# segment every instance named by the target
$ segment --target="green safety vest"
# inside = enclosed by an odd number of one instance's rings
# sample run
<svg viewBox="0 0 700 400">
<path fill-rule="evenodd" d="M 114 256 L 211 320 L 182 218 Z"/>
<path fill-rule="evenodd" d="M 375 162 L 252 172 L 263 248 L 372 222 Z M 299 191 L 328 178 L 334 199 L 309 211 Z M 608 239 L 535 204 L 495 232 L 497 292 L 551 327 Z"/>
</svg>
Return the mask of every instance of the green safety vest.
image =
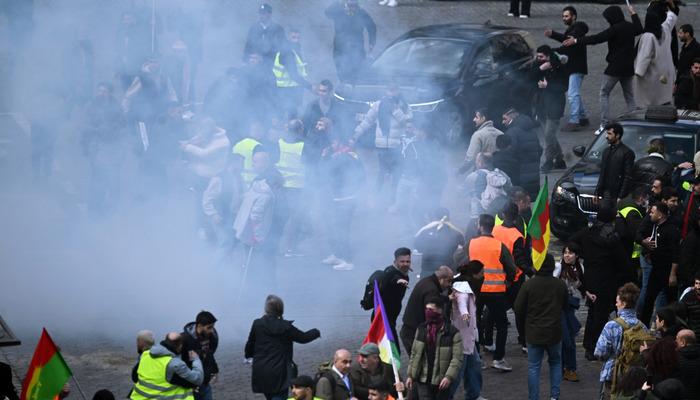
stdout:
<svg viewBox="0 0 700 400">
<path fill-rule="evenodd" d="M 304 142 L 289 143 L 282 139 L 279 140 L 280 157 L 277 166 L 285 180 L 284 187 L 293 188 L 304 188 L 304 177 L 302 160 L 301 158 L 304 146 Z"/>
<path fill-rule="evenodd" d="M 261 145 L 261 143 L 254 139 L 250 138 L 246 138 L 241 140 L 234 145 L 232 149 L 232 153 L 241 155 L 244 159 L 244 168 L 242 176 L 246 184 L 250 184 L 256 176 L 252 164 L 253 152 L 256 146 Z"/>
<path fill-rule="evenodd" d="M 292 80 L 284 65 L 281 64 L 280 59 L 280 52 L 277 52 L 274 61 L 273 68 L 273 72 L 276 79 L 276 87 L 296 87 L 300 85 L 296 81 Z M 298 73 L 302 78 L 306 79 L 308 75 L 306 69 L 306 65 L 298 54 L 294 51 L 292 51 L 295 57 L 296 64 Z"/>
<path fill-rule="evenodd" d="M 137 371 L 138 376 L 138 380 L 135 385 L 130 396 L 131 400 L 148 400 L 152 399 L 163 400 L 194 400 L 192 389 L 174 385 L 166 380 L 166 372 L 168 364 L 172 360 L 173 356 L 152 357 L 149 349 L 142 354 Z"/>
<path fill-rule="evenodd" d="M 625 219 L 626 219 L 628 214 L 632 211 L 636 211 L 639 216 L 642 217 L 642 215 L 640 211 L 635 207 L 631 206 L 627 206 L 618 211 L 619 215 L 620 215 Z M 633 248 L 631 256 L 632 259 L 638 259 L 641 255 L 641 245 L 635 242 L 633 245 Z"/>
</svg>

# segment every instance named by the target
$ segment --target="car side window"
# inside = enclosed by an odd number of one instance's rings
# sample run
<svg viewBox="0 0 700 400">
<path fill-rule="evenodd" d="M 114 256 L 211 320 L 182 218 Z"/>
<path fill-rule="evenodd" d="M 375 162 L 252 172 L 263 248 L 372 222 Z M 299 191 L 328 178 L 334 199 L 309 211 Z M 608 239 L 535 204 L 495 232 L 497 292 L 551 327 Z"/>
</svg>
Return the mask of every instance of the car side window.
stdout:
<svg viewBox="0 0 700 400">
<path fill-rule="evenodd" d="M 478 50 L 472 64 L 471 71 L 475 76 L 485 76 L 493 74 L 495 70 L 494 59 L 493 60 L 492 50 L 490 46 L 485 46 Z"/>
<path fill-rule="evenodd" d="M 531 50 L 526 41 L 519 34 L 503 34 L 495 37 L 491 39 L 491 44 L 494 62 L 500 66 L 515 62 L 531 56 Z"/>
</svg>

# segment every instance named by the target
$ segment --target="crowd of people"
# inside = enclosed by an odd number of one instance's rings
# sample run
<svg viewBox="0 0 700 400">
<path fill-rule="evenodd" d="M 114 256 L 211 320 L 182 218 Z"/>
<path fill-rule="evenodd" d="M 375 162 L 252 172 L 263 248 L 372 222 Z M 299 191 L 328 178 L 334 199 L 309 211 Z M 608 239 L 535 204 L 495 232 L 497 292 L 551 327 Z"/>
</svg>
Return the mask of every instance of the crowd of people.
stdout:
<svg viewBox="0 0 700 400">
<path fill-rule="evenodd" d="M 83 107 L 85 118 L 81 146 L 89 162 L 88 210 L 100 216 L 119 208 L 121 166 L 128 151 L 137 153 L 139 199 L 180 188 L 192 196 L 199 236 L 220 248 L 243 247 L 250 285 L 275 277 L 276 256 L 299 257 L 318 217 L 341 229 L 330 229 L 322 235 L 333 253 L 321 261 L 340 271 L 354 269 L 350 230 L 366 179 L 366 168 L 355 147 L 364 140 L 372 146 L 379 165 L 373 191 L 387 212 L 407 215 L 414 244 L 395 250 L 393 263 L 375 275 L 396 348 L 408 355 L 408 366 L 398 374 L 380 358 L 379 345 L 369 342 L 354 352 L 341 348 L 316 371 L 301 375 L 293 359 L 293 343 L 308 343 L 321 337 L 317 328 L 302 332 L 284 317 L 284 302 L 274 294 L 266 297 L 264 316 L 254 321 L 244 351 L 252 366 L 252 389 L 270 400 L 287 399 L 290 391 L 295 400 L 385 400 L 404 395 L 420 400 L 453 398 L 463 382 L 466 400 L 482 399 L 482 354 L 491 353 L 490 367 L 506 373 L 513 369 L 506 359 L 509 308 L 514 311 L 518 345 L 528 358 L 528 398 L 538 400 L 541 363 L 548 353 L 552 399 L 559 399 L 561 379 L 578 382 L 576 340 L 582 326 L 577 309 L 587 306 L 583 345 L 586 361 L 603 361 L 600 377 L 601 394 L 616 399 L 692 399 L 700 397 L 700 349 L 695 339 L 700 332 L 700 169 L 689 160 L 674 166 L 666 160 L 663 139 L 650 143 L 649 156 L 638 160 L 623 142 L 624 128 L 609 118 L 609 95 L 620 82 L 628 109 L 673 103 L 680 108 L 698 110 L 700 99 L 700 49 L 690 24 L 681 25 L 674 34 L 679 10 L 674 0 L 651 2 L 643 23 L 630 5 L 630 23 L 619 6 L 609 6 L 602 14 L 611 27 L 592 35 L 572 5 L 562 10 L 565 33 L 547 29 L 544 36 L 562 43 L 562 47 L 538 46 L 528 78 L 537 95 L 533 110 L 508 109 L 501 116 L 479 107 L 473 116 L 474 127 L 459 174 L 466 174 L 462 184 L 468 219 L 465 230 L 455 226 L 441 203 L 449 172 L 431 124 L 413 113 L 397 85 L 391 84 L 359 122 L 335 95 L 331 79 L 310 82 L 300 30 L 275 23 L 271 4 L 259 5 L 259 20 L 248 29 L 241 66 L 231 67 L 201 97 L 193 90 L 202 50 L 201 27 L 170 21 L 181 36 L 171 44 L 168 58 L 156 56 L 142 15 L 128 10 L 121 15 L 114 82 L 97 83 L 95 96 L 88 100 L 84 87 L 92 85 L 91 48 L 86 38 L 76 48 L 87 72 L 62 100 Z M 577 130 L 590 124 L 581 96 L 581 84 L 588 71 L 586 45 L 608 43 L 607 67 L 601 81 L 599 134 L 605 134 L 610 147 L 603 152 L 600 177 L 594 194 L 598 207 L 596 221 L 567 240 L 558 262 L 549 254 L 541 266 L 533 265 L 531 236 L 527 229 L 543 172 L 567 168 L 557 137 L 568 97 L 570 113 L 563 131 Z M 147 330 L 138 334 L 139 363 L 133 369 L 131 399 L 168 398 L 213 399 L 212 383 L 217 379 L 215 316 L 204 310 L 179 333 L 170 333 L 158 344 Z M 333 59 L 340 82 L 353 82 L 376 43 L 377 28 L 370 14 L 354 0 L 331 1 L 324 14 L 334 24 Z M 49 112 L 32 120 L 32 164 L 36 182 L 50 180 L 55 138 L 50 132 L 62 115 Z M 411 256 L 421 253 L 420 279 L 409 292 Z M 530 16 L 529 2 L 512 2 L 510 15 Z M 316 98 L 303 106 L 308 91 Z M 395 0 L 380 3 L 395 7 Z"/>
</svg>

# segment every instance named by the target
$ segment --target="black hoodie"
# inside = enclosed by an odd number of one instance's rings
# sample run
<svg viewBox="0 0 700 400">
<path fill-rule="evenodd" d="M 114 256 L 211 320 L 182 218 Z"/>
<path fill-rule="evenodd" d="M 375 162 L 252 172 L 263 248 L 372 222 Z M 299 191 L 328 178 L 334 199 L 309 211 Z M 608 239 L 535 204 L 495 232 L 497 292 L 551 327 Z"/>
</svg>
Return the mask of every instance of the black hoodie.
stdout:
<svg viewBox="0 0 700 400">
<path fill-rule="evenodd" d="M 182 335 L 183 341 L 183 348 L 181 352 L 182 359 L 190 366 L 192 361 L 189 358 L 189 351 L 191 350 L 196 352 L 201 360 L 204 372 L 204 376 L 203 385 L 209 384 L 213 374 L 218 374 L 219 370 L 218 365 L 215 359 L 214 354 L 218 347 L 218 334 L 215 329 L 213 333 L 210 337 L 204 338 L 197 335 L 195 322 L 190 322 L 184 326 Z"/>
<path fill-rule="evenodd" d="M 632 22 L 626 21 L 622 10 L 619 6 L 615 5 L 609 7 L 604 10 L 603 15 L 610 27 L 599 33 L 592 35 L 583 37 L 578 39 L 578 43 L 582 43 L 588 45 L 598 44 L 608 42 L 608 53 L 606 57 L 608 65 L 604 72 L 606 75 L 618 77 L 632 77 L 634 74 L 634 61 L 636 53 L 635 44 L 635 37 L 643 32 L 643 27 L 637 13 L 631 16 Z"/>
<path fill-rule="evenodd" d="M 696 344 L 692 344 L 679 349 L 680 361 L 680 379 L 685 386 L 687 399 L 696 399 L 700 398 L 700 345 Z"/>
</svg>

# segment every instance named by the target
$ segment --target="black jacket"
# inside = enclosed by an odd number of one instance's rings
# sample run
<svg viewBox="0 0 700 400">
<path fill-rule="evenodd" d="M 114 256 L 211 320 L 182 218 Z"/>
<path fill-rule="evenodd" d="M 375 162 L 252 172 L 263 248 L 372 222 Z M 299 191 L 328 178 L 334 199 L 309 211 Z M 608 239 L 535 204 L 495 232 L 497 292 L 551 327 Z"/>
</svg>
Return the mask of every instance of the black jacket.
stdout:
<svg viewBox="0 0 700 400">
<path fill-rule="evenodd" d="M 512 145 L 505 149 L 496 151 L 492 154 L 493 166 L 504 172 L 511 180 L 512 186 L 519 186 L 519 176 L 518 172 L 521 167 L 517 161 L 517 155 L 520 149 L 516 149 Z"/>
<path fill-rule="evenodd" d="M 307 104 L 302 119 L 304 126 L 307 135 L 312 134 L 315 128 L 316 122 L 322 117 L 326 117 L 332 120 L 334 134 L 338 134 L 343 138 L 348 138 L 352 135 L 354 127 L 354 120 L 351 114 L 345 105 L 333 97 L 330 102 L 330 106 L 326 113 L 323 112 L 317 99 Z"/>
<path fill-rule="evenodd" d="M 293 343 L 308 343 L 320 337 L 319 329 L 314 329 L 304 332 L 293 326 L 293 321 L 267 316 L 254 320 L 245 347 L 245 358 L 253 358 L 252 371 L 252 389 L 254 393 L 278 393 L 288 388 L 293 377 L 288 375 L 290 366 L 293 361 Z"/>
<path fill-rule="evenodd" d="M 617 4 L 604 9 L 603 15 L 610 27 L 599 33 L 578 39 L 578 43 L 589 45 L 598 44 L 608 42 L 608 52 L 606 59 L 608 65 L 604 72 L 606 75 L 618 77 L 632 77 L 634 74 L 634 60 L 636 55 L 635 42 L 635 37 L 643 32 L 643 26 L 637 14 L 632 15 L 632 22 L 626 21 L 621 8 Z"/>
<path fill-rule="evenodd" d="M 419 325 L 425 321 L 425 309 L 426 299 L 436 296 L 443 296 L 443 291 L 435 274 L 431 274 L 430 276 L 423 277 L 416 285 L 413 289 L 408 300 L 403 317 L 403 325 L 413 329 L 417 329 Z"/>
<path fill-rule="evenodd" d="M 676 107 L 681 109 L 696 110 L 700 110 L 700 78 L 696 78 L 690 75 L 679 76 L 677 80 L 677 85 L 676 92 L 674 95 L 674 103 Z"/>
<path fill-rule="evenodd" d="M 694 344 L 681 348 L 678 350 L 680 358 L 680 379 L 683 383 L 685 388 L 685 399 L 700 399 L 700 345 Z"/>
<path fill-rule="evenodd" d="M 678 264 L 680 259 L 680 243 L 681 237 L 679 228 L 668 219 L 660 224 L 654 224 L 648 215 L 641 223 L 636 235 L 636 241 L 641 244 L 644 239 L 651 237 L 656 239 L 656 248 L 652 249 L 647 249 L 642 245 L 644 254 L 648 254 L 652 264 L 655 270 L 669 273 L 671 269 L 671 264 Z"/>
<path fill-rule="evenodd" d="M 689 75 L 693 60 L 700 57 L 700 45 L 697 40 L 693 39 L 690 43 L 681 46 L 680 53 L 677 65 L 678 73 L 678 77 Z"/>
<path fill-rule="evenodd" d="M 638 159 L 634 164 L 632 176 L 633 187 L 644 185 L 650 188 L 654 180 L 658 176 L 662 176 L 668 182 L 670 182 L 673 171 L 673 165 L 662 157 L 654 156 L 651 155 Z"/>
<path fill-rule="evenodd" d="M 524 283 L 519 292 L 513 307 L 519 325 L 525 327 L 527 344 L 544 345 L 551 345 L 560 342 L 562 337 L 562 311 L 568 303 L 568 291 L 565 283 L 552 275 L 553 269 L 544 267 Z"/>
<path fill-rule="evenodd" d="M 462 233 L 451 226 L 447 224 L 440 224 L 434 221 L 420 229 L 415 235 L 414 248 L 422 253 L 421 262 L 421 275 L 425 277 L 435 272 L 440 266 L 444 265 L 451 266 L 453 262 L 453 255 L 459 246 L 465 246 L 465 239 Z"/>
<path fill-rule="evenodd" d="M 684 288 L 693 285 L 695 276 L 700 270 L 700 232 L 696 229 L 691 228 L 681 244 L 680 259 L 678 270 L 678 276 L 679 288 Z"/>
<path fill-rule="evenodd" d="M 6 397 L 10 400 L 19 400 L 16 390 L 13 385 L 11 367 L 7 364 L 0 362 L 0 396 Z"/>
<path fill-rule="evenodd" d="M 568 88 L 568 74 L 564 67 L 561 63 L 558 56 L 552 54 L 550 61 L 552 68 L 542 71 L 538 63 L 534 63 L 531 70 L 531 75 L 530 82 L 536 92 L 536 115 L 541 122 L 547 119 L 558 119 L 562 117 L 564 113 L 566 102 L 565 94 Z M 540 89 L 537 82 L 546 78 L 547 84 L 546 88 Z"/>
<path fill-rule="evenodd" d="M 607 191 L 612 199 L 626 197 L 631 189 L 632 176 L 635 156 L 634 152 L 622 142 L 621 142 L 614 146 L 609 146 L 602 152 L 602 160 L 600 176 L 595 191 L 596 196 L 603 196 Z"/>
<path fill-rule="evenodd" d="M 511 147 L 518 150 L 516 153 L 516 159 L 519 166 L 517 176 L 510 176 L 512 182 L 514 186 L 522 186 L 528 193 L 535 200 L 540 188 L 540 171 L 539 166 L 542 150 L 537 134 L 537 125 L 528 115 L 520 114 L 514 119 L 505 132 L 512 138 Z"/>
<path fill-rule="evenodd" d="M 385 309 L 389 322 L 395 324 L 396 321 L 402 309 L 402 303 L 407 287 L 398 283 L 398 280 L 405 279 L 403 280 L 409 281 L 409 276 L 392 265 L 385 268 L 380 285 L 380 292 Z"/>
<path fill-rule="evenodd" d="M 615 298 L 615 294 L 623 275 L 628 269 L 629 258 L 625 251 L 621 241 L 614 228 L 613 224 L 604 224 L 596 221 L 591 227 L 587 227 L 576 233 L 570 238 L 569 243 L 578 245 L 581 250 L 579 255 L 585 260 L 584 283 L 586 290 L 598 296 L 598 301 L 613 303 Z"/>
<path fill-rule="evenodd" d="M 277 51 L 281 49 L 285 42 L 286 38 L 284 28 L 278 24 L 270 21 L 267 26 L 263 26 L 260 22 L 257 22 L 250 27 L 248 31 L 244 49 L 244 57 L 247 58 L 252 53 L 257 53 L 261 55 L 266 62 L 271 64 Z"/>
<path fill-rule="evenodd" d="M 554 50 L 561 54 L 567 55 L 569 59 L 566 65 L 566 69 L 569 74 L 576 73 L 587 74 L 588 70 L 587 65 L 587 49 L 585 44 L 579 43 L 568 47 L 560 47 Z M 572 25 L 568 26 L 566 30 L 563 34 L 555 31 L 552 32 L 550 38 L 557 41 L 562 42 L 569 37 L 580 38 L 584 36 L 588 33 L 589 29 L 586 23 L 580 21 L 576 21 Z"/>
<path fill-rule="evenodd" d="M 345 54 L 360 54 L 364 55 L 364 30 L 367 31 L 369 46 L 372 47 L 376 44 L 376 26 L 374 21 L 367 11 L 359 7 L 352 15 L 348 14 L 341 3 L 337 2 L 333 2 L 326 9 L 324 13 L 330 19 L 334 21 L 335 34 L 333 43 L 334 55 Z M 354 60 L 359 62 L 362 60 Z"/>
<path fill-rule="evenodd" d="M 196 322 L 190 322 L 183 328 L 182 339 L 183 337 L 182 359 L 190 366 L 191 362 L 188 351 L 194 351 L 199 355 L 204 371 L 204 376 L 203 385 L 208 384 L 213 374 L 219 374 L 219 369 L 214 354 L 218 347 L 218 334 L 215 329 L 212 336 L 208 338 L 201 338 L 196 335 Z"/>
</svg>

